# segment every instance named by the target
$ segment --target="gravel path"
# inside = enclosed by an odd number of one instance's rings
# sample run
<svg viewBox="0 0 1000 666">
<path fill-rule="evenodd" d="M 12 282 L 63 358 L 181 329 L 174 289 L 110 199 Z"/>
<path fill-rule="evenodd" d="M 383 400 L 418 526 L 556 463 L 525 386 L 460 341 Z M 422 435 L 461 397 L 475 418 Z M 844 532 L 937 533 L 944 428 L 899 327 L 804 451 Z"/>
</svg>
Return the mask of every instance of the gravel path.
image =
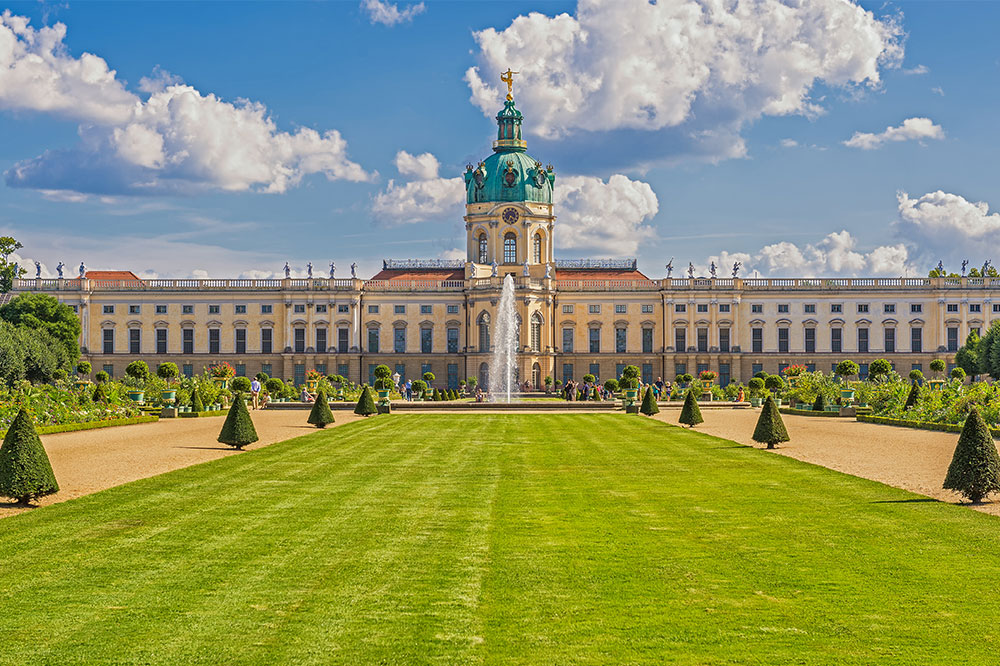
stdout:
<svg viewBox="0 0 1000 666">
<path fill-rule="evenodd" d="M 775 449 L 776 453 L 949 502 L 960 502 L 962 497 L 941 487 L 958 441 L 958 434 L 937 432 L 863 423 L 847 418 L 831 418 L 782 415 L 791 441 Z M 763 447 L 750 439 L 760 410 L 703 410 L 704 423 L 696 426 L 696 430 L 747 445 Z M 972 508 L 1000 516 L 1000 497 L 993 496 L 991 500 Z M 679 410 L 666 410 L 654 417 L 677 425 Z"/>
<path fill-rule="evenodd" d="M 166 419 L 153 423 L 45 435 L 41 436 L 61 491 L 38 501 L 42 505 L 64 501 L 136 480 L 153 476 L 177 469 L 239 453 L 234 449 L 216 441 L 226 416 L 191 419 Z M 316 431 L 315 427 L 307 424 L 308 411 L 261 410 L 250 411 L 260 440 L 247 448 L 247 451 Z M 0 518 L 27 510 L 0 499 Z M 363 418 L 350 413 L 337 412 L 336 421 L 329 428 Z"/>
</svg>

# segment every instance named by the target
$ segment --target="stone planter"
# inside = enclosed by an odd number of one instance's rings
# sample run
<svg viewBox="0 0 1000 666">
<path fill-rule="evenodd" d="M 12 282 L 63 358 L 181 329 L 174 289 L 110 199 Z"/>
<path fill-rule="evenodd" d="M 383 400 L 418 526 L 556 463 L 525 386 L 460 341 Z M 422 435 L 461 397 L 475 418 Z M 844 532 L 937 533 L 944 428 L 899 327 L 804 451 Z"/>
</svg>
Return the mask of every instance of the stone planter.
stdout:
<svg viewBox="0 0 1000 666">
<path fill-rule="evenodd" d="M 855 393 L 855 389 L 849 388 L 842 388 L 841 391 L 841 396 L 842 400 L 853 401 Z"/>
<path fill-rule="evenodd" d="M 388 406 L 390 403 L 389 399 L 390 389 L 377 389 L 376 391 L 378 395 L 378 405 L 383 406 Z M 381 411 L 378 413 L 383 413 Z M 387 411 L 384 413 L 388 413 Z"/>
<path fill-rule="evenodd" d="M 941 391 L 946 383 L 945 380 L 937 379 L 932 379 L 927 381 L 930 386 L 931 390 L 936 391 Z"/>
<path fill-rule="evenodd" d="M 127 395 L 129 399 L 139 404 L 144 404 L 144 390 L 128 390 Z"/>
<path fill-rule="evenodd" d="M 221 388 L 227 388 L 229 380 L 228 378 L 218 377 L 213 377 L 212 380 L 216 387 Z"/>
<path fill-rule="evenodd" d="M 749 399 L 752 407 L 760 407 L 762 403 L 762 399 L 758 397 L 754 397 Z"/>
<path fill-rule="evenodd" d="M 74 382 L 76 388 L 81 389 L 79 388 L 84 388 L 90 385 L 92 383 L 88 380 L 79 380 L 79 379 Z"/>
<path fill-rule="evenodd" d="M 161 400 L 166 403 L 174 403 L 176 400 L 176 389 L 170 389 L 161 391 Z"/>
</svg>

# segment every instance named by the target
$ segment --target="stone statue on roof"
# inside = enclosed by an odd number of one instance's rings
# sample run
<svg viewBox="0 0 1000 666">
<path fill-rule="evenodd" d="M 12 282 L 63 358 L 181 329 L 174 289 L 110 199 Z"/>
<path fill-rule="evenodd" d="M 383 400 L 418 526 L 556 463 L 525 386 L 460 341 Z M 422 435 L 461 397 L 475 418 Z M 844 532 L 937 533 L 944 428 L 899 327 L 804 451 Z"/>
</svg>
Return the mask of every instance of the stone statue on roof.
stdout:
<svg viewBox="0 0 1000 666">
<path fill-rule="evenodd" d="M 79 277 L 82 279 L 86 277 L 86 269 L 85 265 L 83 261 L 81 261 L 81 263 L 79 267 Z"/>
<path fill-rule="evenodd" d="M 335 265 L 335 261 L 331 261 L 329 265 L 330 269 L 329 274 L 329 278 L 334 280 L 335 276 L 335 271 L 336 267 Z"/>
<path fill-rule="evenodd" d="M 966 277 L 966 270 L 969 262 L 967 259 L 962 261 L 961 266 L 961 277 Z"/>
<path fill-rule="evenodd" d="M 63 262 L 61 260 L 57 265 L 56 269 L 57 271 L 58 277 L 59 279 L 63 279 L 64 275 L 64 270 L 65 266 Z"/>
<path fill-rule="evenodd" d="M 938 275 L 939 277 L 943 277 L 945 275 L 943 261 L 939 260 L 937 267 Z"/>
<path fill-rule="evenodd" d="M 358 278 L 357 277 L 356 271 L 357 269 L 357 265 L 355 261 L 351 266 L 351 277 L 354 279 Z"/>
<path fill-rule="evenodd" d="M 498 265 L 496 261 L 494 260 L 491 265 L 491 277 L 498 277 Z"/>
<path fill-rule="evenodd" d="M 290 278 L 290 267 L 287 261 L 283 268 L 285 276 L 286 279 Z"/>
<path fill-rule="evenodd" d="M 36 260 L 34 263 L 35 263 L 36 273 L 36 279 L 40 278 L 41 272 L 41 266 L 40 262 Z"/>
<path fill-rule="evenodd" d="M 717 277 L 717 267 L 714 261 L 712 261 L 710 265 L 710 274 L 713 279 Z"/>
<path fill-rule="evenodd" d="M 673 257 L 671 257 L 670 261 L 666 264 L 667 276 L 668 279 L 671 278 L 672 273 L 673 269 Z"/>
<path fill-rule="evenodd" d="M 313 266 L 311 262 L 307 262 L 307 277 L 312 280 L 313 274 Z"/>
<path fill-rule="evenodd" d="M 694 277 L 694 270 L 693 263 L 689 262 L 688 272 L 689 278 L 693 279 Z"/>
<path fill-rule="evenodd" d="M 737 278 L 739 270 L 740 270 L 742 266 L 742 262 L 736 261 L 733 265 L 732 272 L 732 276 L 734 279 Z"/>
</svg>

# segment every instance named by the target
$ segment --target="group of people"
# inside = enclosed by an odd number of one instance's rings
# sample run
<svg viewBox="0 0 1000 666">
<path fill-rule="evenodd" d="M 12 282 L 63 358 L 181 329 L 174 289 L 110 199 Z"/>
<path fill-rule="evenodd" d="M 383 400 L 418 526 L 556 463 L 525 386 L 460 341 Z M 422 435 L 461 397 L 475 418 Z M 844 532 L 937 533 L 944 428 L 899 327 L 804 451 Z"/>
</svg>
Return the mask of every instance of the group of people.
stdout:
<svg viewBox="0 0 1000 666">
<path fill-rule="evenodd" d="M 569 400 L 576 400 L 582 392 L 590 398 L 596 388 L 600 400 L 612 399 L 614 395 L 601 384 L 598 378 L 593 382 L 575 382 L 571 379 L 567 379 L 565 383 L 561 385 L 557 380 L 556 389 Z M 639 395 L 643 394 L 648 387 L 652 389 L 655 400 L 667 399 L 671 394 L 673 387 L 670 381 L 664 381 L 659 376 L 654 383 L 645 384 L 639 379 Z"/>
</svg>

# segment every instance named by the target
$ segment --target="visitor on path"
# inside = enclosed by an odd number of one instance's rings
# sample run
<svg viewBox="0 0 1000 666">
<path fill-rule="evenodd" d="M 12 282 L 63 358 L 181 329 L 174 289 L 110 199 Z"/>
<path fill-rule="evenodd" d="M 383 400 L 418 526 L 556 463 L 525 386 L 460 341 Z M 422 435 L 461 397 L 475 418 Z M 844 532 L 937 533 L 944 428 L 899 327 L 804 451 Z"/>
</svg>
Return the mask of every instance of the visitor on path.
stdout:
<svg viewBox="0 0 1000 666">
<path fill-rule="evenodd" d="M 310 403 L 314 401 L 313 396 L 309 393 L 305 387 L 303 387 L 301 393 L 300 398 L 301 402 L 306 403 Z"/>
<path fill-rule="evenodd" d="M 477 386 L 475 394 L 476 402 L 479 403 L 484 402 L 484 394 L 481 388 Z"/>
<path fill-rule="evenodd" d="M 259 409 L 260 401 L 261 382 L 255 377 L 251 382 L 251 386 L 252 408 L 255 410 Z"/>
<path fill-rule="evenodd" d="M 745 401 L 745 396 L 743 387 L 742 386 L 738 388 L 737 398 L 737 402 L 741 402 L 741 403 Z"/>
<path fill-rule="evenodd" d="M 412 380 L 408 379 L 405 384 L 405 398 L 408 402 L 412 402 Z"/>
<path fill-rule="evenodd" d="M 265 391 L 262 395 L 260 405 L 260 410 L 266 409 L 270 401 L 270 394 Z"/>
</svg>

